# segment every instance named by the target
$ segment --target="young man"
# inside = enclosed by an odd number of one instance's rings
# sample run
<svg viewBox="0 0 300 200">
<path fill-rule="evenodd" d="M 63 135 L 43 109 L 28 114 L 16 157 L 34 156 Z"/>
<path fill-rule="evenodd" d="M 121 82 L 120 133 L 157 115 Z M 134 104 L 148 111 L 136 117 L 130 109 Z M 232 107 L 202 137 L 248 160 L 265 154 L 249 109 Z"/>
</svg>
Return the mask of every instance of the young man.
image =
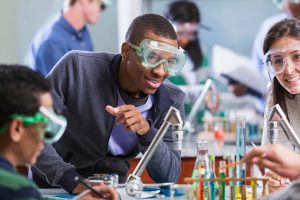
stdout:
<svg viewBox="0 0 300 200">
<path fill-rule="evenodd" d="M 119 173 L 120 182 L 125 182 L 129 167 L 128 161 L 140 153 L 145 153 L 161 124 L 170 106 L 176 107 L 184 119 L 184 93 L 172 84 L 164 80 L 171 74 L 178 72 L 185 63 L 186 57 L 182 49 L 178 47 L 176 34 L 171 24 L 164 17 L 153 14 L 147 14 L 138 17 L 133 20 L 126 34 L 126 41 L 122 44 L 121 55 L 115 55 L 107 53 L 99 53 L 72 51 L 59 61 L 47 77 L 51 82 L 53 89 L 54 105 L 56 110 L 66 116 L 69 122 L 65 134 L 58 143 L 54 144 L 55 152 L 48 146 L 42 154 L 36 166 L 39 172 L 43 173 L 51 184 L 57 184 L 70 191 L 76 191 L 76 183 L 71 187 L 72 177 L 76 174 L 75 170 L 85 177 L 98 173 Z M 176 182 L 180 172 L 180 152 L 175 150 L 172 145 L 171 130 L 168 130 L 147 166 L 148 172 L 155 182 Z M 58 167 L 51 167 L 46 163 L 50 160 Z M 73 164 L 75 168 L 62 162 L 61 158 L 66 162 Z"/>
<path fill-rule="evenodd" d="M 41 75 L 24 66 L 16 66 L 0 65 L 0 156 L 0 195 L 2 200 L 15 199 L 42 199 L 34 183 L 30 182 L 26 177 L 19 175 L 16 171 L 16 167 L 20 165 L 35 164 L 37 158 L 44 146 L 44 142 L 49 143 L 57 141 L 63 133 L 66 127 L 66 120 L 62 117 L 55 114 L 52 109 L 52 99 L 50 93 L 50 86 Z M 94 188 L 103 192 L 109 199 L 117 199 L 116 192 L 110 187 L 103 185 Z M 78 197 L 78 199 L 99 199 L 92 192 L 88 191 Z"/>
<path fill-rule="evenodd" d="M 96 24 L 100 16 L 101 12 L 105 7 L 103 0 L 64 0 L 64 7 L 62 12 L 55 20 L 41 29 L 35 37 L 31 45 L 29 53 L 29 63 L 30 67 L 40 72 L 46 76 L 60 58 L 66 53 L 71 50 L 83 50 L 92 51 L 93 47 L 90 35 L 86 25 L 89 24 Z"/>
</svg>

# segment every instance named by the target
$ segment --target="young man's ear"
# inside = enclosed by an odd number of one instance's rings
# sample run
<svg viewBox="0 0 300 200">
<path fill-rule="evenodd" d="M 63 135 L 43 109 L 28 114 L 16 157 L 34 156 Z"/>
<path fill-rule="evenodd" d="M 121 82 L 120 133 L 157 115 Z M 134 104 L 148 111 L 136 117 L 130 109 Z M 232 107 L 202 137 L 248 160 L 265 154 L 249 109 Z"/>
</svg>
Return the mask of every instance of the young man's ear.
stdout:
<svg viewBox="0 0 300 200">
<path fill-rule="evenodd" d="M 125 41 L 122 45 L 121 50 L 122 59 L 127 60 L 129 59 L 130 48 L 131 48 L 129 44 L 126 42 Z"/>
<path fill-rule="evenodd" d="M 22 120 L 18 119 L 14 120 L 12 120 L 9 125 L 9 133 L 12 141 L 16 142 L 20 141 L 24 132 L 24 129 Z"/>
</svg>

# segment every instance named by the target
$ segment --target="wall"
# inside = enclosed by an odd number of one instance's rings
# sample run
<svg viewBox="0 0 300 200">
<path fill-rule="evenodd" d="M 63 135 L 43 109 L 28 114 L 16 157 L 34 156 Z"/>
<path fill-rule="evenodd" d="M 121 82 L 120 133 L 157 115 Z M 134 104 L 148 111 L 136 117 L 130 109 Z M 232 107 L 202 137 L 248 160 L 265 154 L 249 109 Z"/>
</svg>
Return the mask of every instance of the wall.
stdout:
<svg viewBox="0 0 300 200">
<path fill-rule="evenodd" d="M 24 0 L 19 0 L 18 7 L 18 28 L 19 32 L 18 35 L 19 39 L 18 48 L 18 52 L 17 61 L 23 62 L 27 52 L 30 42 L 36 33 L 38 29 L 60 12 L 62 5 L 63 0 L 30 0 L 22 1 Z M 115 0 L 111 0 L 111 5 L 101 14 L 100 19 L 97 24 L 93 26 L 89 26 L 95 49 L 95 50 L 99 51 L 118 52 L 117 45 L 117 14 L 116 16 L 117 9 L 116 5 Z"/>
<path fill-rule="evenodd" d="M 276 6 L 272 2 L 271 0 L 194 0 L 200 9 L 203 24 L 211 27 L 212 31 L 200 30 L 200 35 L 203 45 L 206 49 L 207 54 L 210 55 L 212 44 L 218 44 L 222 45 L 247 56 L 251 56 L 251 51 L 253 42 L 257 31 L 262 21 L 262 20 L 279 12 Z M 152 0 L 149 4 L 149 10 L 153 12 L 163 14 L 167 4 L 173 0 Z"/>
<path fill-rule="evenodd" d="M 8 0 L 10 1 L 3 1 L 1 2 L 0 13 L 0 25 L 1 29 L 0 36 L 0 61 L 3 63 L 16 62 L 17 46 L 18 41 L 17 38 L 17 27 L 16 23 L 17 19 L 17 10 L 15 9 L 17 5 L 17 1 Z"/>
<path fill-rule="evenodd" d="M 194 0 L 201 9 L 203 19 L 203 23 L 211 27 L 212 31 L 200 30 L 203 45 L 206 49 L 209 56 L 213 43 L 221 44 L 245 55 L 250 56 L 253 41 L 257 30 L 263 19 L 274 14 L 280 12 L 273 4 L 271 0 Z M 61 10 L 63 0 L 10 0 L 8 1 L 3 1 L 0 10 L 0 25 L 2 29 L 0 40 L 0 62 L 23 62 L 31 40 L 39 28 Z M 115 53 L 121 51 L 118 42 L 119 38 L 118 29 L 118 20 L 117 13 L 123 14 L 127 10 L 118 9 L 117 4 L 117 0 L 111 0 L 112 4 L 108 8 L 102 15 L 98 24 L 90 28 L 96 51 L 106 51 Z M 172 0 L 140 0 L 145 4 L 143 7 L 144 12 L 152 12 L 162 14 L 166 4 Z"/>
</svg>

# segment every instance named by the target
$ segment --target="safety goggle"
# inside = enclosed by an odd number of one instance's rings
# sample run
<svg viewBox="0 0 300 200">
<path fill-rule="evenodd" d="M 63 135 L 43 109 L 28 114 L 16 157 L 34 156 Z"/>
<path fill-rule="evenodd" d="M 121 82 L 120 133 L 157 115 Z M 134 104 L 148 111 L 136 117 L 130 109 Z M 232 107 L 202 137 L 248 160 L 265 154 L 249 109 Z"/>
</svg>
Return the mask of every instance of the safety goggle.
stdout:
<svg viewBox="0 0 300 200">
<path fill-rule="evenodd" d="M 284 3 L 288 2 L 289 3 L 300 3 L 300 0 L 273 0 L 273 3 L 280 9 L 282 9 L 284 4 Z"/>
<path fill-rule="evenodd" d="M 300 43 L 296 43 L 282 48 L 274 48 L 269 50 L 264 56 L 263 61 L 269 72 L 276 75 L 282 73 L 285 69 L 287 65 L 292 66 L 300 70 Z"/>
<path fill-rule="evenodd" d="M 51 144 L 59 140 L 63 134 L 66 128 L 67 124 L 67 123 L 66 119 L 62 116 L 55 113 L 52 108 L 40 107 L 38 112 L 31 116 L 27 116 L 22 114 L 13 114 L 9 117 L 12 119 L 22 119 L 24 125 L 28 125 L 26 126 L 32 125 L 38 123 L 43 123 L 46 125 L 45 132 L 43 135 L 42 140 L 46 143 Z M 1 133 L 5 130 L 5 126 L 1 128 Z"/>
<path fill-rule="evenodd" d="M 103 11 L 104 10 L 111 4 L 111 0 L 98 0 L 99 2 L 100 9 Z"/>
<path fill-rule="evenodd" d="M 165 70 L 171 75 L 176 75 L 174 74 L 181 70 L 185 63 L 186 59 L 185 51 L 181 48 L 177 48 L 168 44 L 148 39 L 145 39 L 140 42 L 139 46 L 135 45 L 136 44 L 129 43 L 130 47 L 136 50 L 136 53 L 139 58 L 141 62 L 145 67 L 154 68 L 161 64 L 163 64 Z"/>
<path fill-rule="evenodd" d="M 184 37 L 190 40 L 191 41 L 193 41 L 198 38 L 197 37 L 198 33 L 199 25 L 198 23 L 173 23 L 173 26 L 177 34 L 178 38 L 182 38 Z"/>
</svg>

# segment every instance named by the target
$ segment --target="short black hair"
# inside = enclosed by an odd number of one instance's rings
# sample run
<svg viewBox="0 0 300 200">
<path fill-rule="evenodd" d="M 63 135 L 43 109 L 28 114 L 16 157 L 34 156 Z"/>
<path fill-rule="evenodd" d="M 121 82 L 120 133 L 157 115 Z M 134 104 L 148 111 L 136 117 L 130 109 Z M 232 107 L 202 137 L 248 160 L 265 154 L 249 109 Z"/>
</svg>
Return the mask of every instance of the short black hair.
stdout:
<svg viewBox="0 0 300 200">
<path fill-rule="evenodd" d="M 144 14 L 134 19 L 128 29 L 126 35 L 125 40 L 132 43 L 137 44 L 142 40 L 145 38 L 145 34 L 149 32 L 152 32 L 157 35 L 165 38 L 172 39 L 176 40 L 177 38 L 176 32 L 170 22 L 162 16 L 155 14 Z"/>
<path fill-rule="evenodd" d="M 0 64 L 0 127 L 1 127 L 10 121 L 10 116 L 15 113 L 17 114 L 32 115 L 37 112 L 40 106 L 40 95 L 44 93 L 50 92 L 50 85 L 44 78 L 40 73 L 36 72 L 25 66 L 17 65 L 10 65 Z"/>
</svg>

